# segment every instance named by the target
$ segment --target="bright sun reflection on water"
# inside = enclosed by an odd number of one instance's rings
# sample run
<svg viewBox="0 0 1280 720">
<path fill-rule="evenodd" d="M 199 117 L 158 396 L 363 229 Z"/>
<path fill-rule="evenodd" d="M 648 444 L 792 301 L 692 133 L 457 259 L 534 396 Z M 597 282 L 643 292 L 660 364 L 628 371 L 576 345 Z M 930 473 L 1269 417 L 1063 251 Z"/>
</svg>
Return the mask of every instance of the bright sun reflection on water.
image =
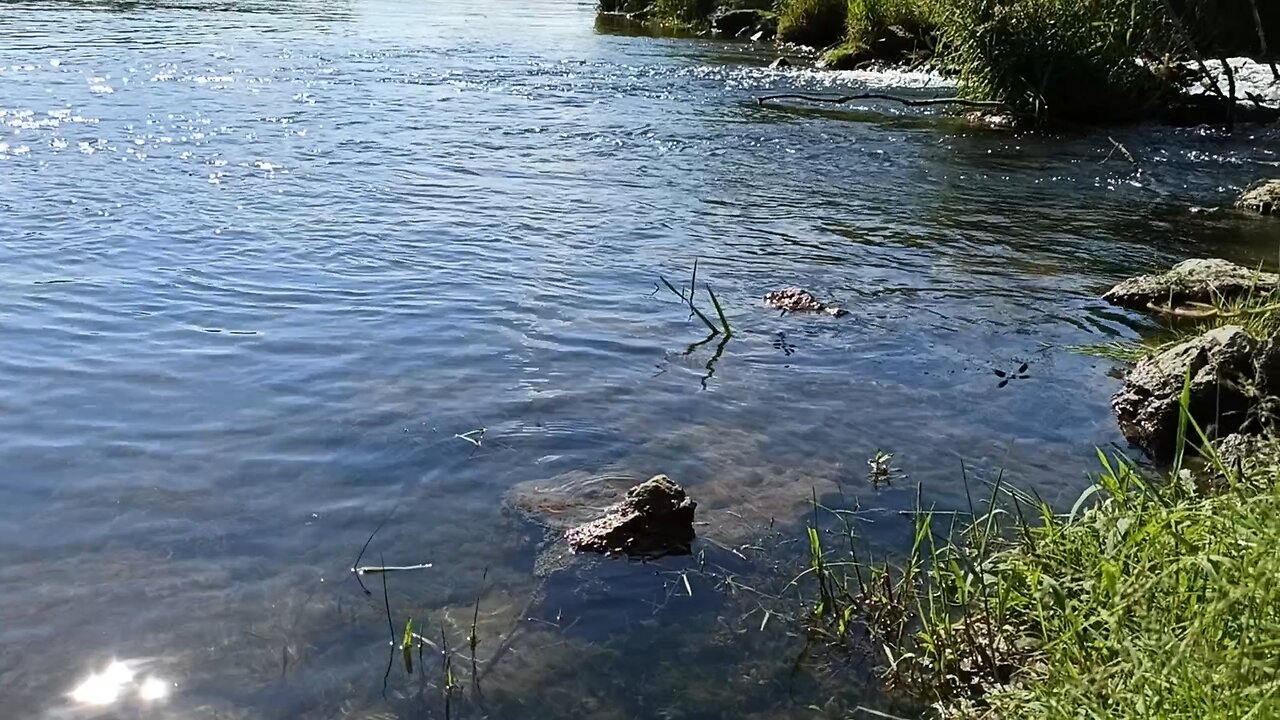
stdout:
<svg viewBox="0 0 1280 720">
<path fill-rule="evenodd" d="M 169 694 L 170 688 L 168 684 L 158 678 L 152 677 L 146 679 L 139 688 L 138 693 L 140 698 L 145 701 L 154 701 L 163 699 Z"/>
<path fill-rule="evenodd" d="M 108 705 L 128 696 L 131 691 L 135 692 L 138 699 L 144 702 L 154 702 L 164 699 L 170 694 L 172 686 L 163 680 L 153 676 L 137 681 L 137 672 L 124 661 L 112 661 L 102 672 L 92 674 L 72 690 L 70 696 L 75 702 L 90 705 Z"/>
</svg>

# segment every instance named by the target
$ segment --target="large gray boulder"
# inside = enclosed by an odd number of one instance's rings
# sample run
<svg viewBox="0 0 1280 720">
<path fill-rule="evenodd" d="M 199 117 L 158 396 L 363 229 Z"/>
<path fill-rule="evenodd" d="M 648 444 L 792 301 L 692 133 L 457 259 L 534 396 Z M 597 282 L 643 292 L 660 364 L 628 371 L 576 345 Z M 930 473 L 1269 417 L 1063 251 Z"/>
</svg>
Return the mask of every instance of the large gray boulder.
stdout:
<svg viewBox="0 0 1280 720">
<path fill-rule="evenodd" d="M 582 552 L 619 553 L 644 557 L 689 553 L 695 534 L 693 526 L 696 503 L 690 499 L 682 488 L 665 475 L 659 475 L 629 489 L 622 501 L 606 509 L 600 518 L 566 531 L 565 539 L 574 550 Z"/>
<path fill-rule="evenodd" d="M 1268 179 L 1256 182 L 1244 191 L 1235 204 L 1237 208 L 1263 215 L 1280 215 L 1280 179 Z"/>
<path fill-rule="evenodd" d="M 1133 309 L 1144 310 L 1154 306 L 1175 308 L 1187 302 L 1211 303 L 1219 300 L 1237 298 L 1252 292 L 1271 292 L 1280 286 L 1280 275 L 1254 270 L 1222 259 L 1208 258 L 1185 260 L 1164 273 L 1140 276 L 1123 281 L 1104 294 L 1103 298 L 1113 304 Z"/>
<path fill-rule="evenodd" d="M 1263 345 L 1238 326 L 1223 326 L 1139 362 L 1127 376 L 1124 386 L 1113 398 L 1113 408 L 1124 436 L 1158 461 L 1170 460 L 1176 452 L 1181 399 L 1185 378 L 1190 377 L 1189 414 L 1211 439 L 1245 430 L 1250 423 L 1251 410 L 1257 399 Z M 1198 445 L 1200 440 L 1188 425 L 1188 438 Z"/>
</svg>

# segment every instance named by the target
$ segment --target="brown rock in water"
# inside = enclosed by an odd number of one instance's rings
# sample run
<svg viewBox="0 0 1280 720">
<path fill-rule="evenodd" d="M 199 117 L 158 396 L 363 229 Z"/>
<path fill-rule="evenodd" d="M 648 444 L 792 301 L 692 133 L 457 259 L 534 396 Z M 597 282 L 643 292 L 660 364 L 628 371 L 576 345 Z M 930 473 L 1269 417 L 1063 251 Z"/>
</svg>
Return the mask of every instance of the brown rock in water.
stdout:
<svg viewBox="0 0 1280 720">
<path fill-rule="evenodd" d="M 791 287 L 767 293 L 764 298 L 765 302 L 772 307 L 788 312 L 821 312 L 837 317 L 844 315 L 846 311 L 840 308 L 828 305 L 818 300 L 814 295 L 800 288 Z"/>
<path fill-rule="evenodd" d="M 1235 204 L 1236 208 L 1264 215 L 1280 215 L 1280 179 L 1269 179 L 1256 182 L 1244 191 Z"/>
<path fill-rule="evenodd" d="M 1123 434 L 1129 441 L 1142 448 L 1157 461 L 1170 460 L 1176 452 L 1182 393 L 1186 377 L 1190 377 L 1189 414 L 1211 440 L 1246 429 L 1255 400 L 1259 376 L 1271 364 L 1260 343 L 1238 326 L 1223 326 L 1139 362 L 1127 376 L 1124 387 L 1113 397 L 1112 405 Z M 1188 438 L 1198 446 L 1200 440 L 1188 425 Z"/>
<path fill-rule="evenodd" d="M 1145 310 L 1153 306 L 1175 307 L 1188 302 L 1210 303 L 1216 300 L 1227 300 L 1245 295 L 1251 292 L 1271 292 L 1280 287 L 1280 275 L 1258 271 L 1221 259 L 1209 258 L 1187 260 L 1177 264 L 1166 273 L 1140 276 L 1123 281 L 1104 294 L 1102 298 L 1116 305 L 1132 309 Z"/>
<path fill-rule="evenodd" d="M 693 525 L 696 503 L 688 497 L 682 488 L 665 475 L 659 475 L 631 488 L 622 501 L 608 508 L 602 517 L 566 532 L 566 540 L 573 549 L 579 551 L 605 553 L 617 552 L 635 556 L 650 557 L 689 553 L 695 536 Z"/>
</svg>

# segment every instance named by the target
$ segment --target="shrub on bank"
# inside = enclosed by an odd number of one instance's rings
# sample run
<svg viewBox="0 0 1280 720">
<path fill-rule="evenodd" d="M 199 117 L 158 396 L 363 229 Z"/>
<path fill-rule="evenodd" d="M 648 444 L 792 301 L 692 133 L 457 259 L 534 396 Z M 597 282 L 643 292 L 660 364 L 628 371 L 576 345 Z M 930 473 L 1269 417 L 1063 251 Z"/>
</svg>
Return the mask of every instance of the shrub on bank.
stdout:
<svg viewBox="0 0 1280 720">
<path fill-rule="evenodd" d="M 1259 0 L 1073 0 L 652 0 L 653 17 L 672 25 L 705 25 L 713 14 L 731 9 L 774 7 L 778 14 L 778 39 L 819 48 L 842 47 L 828 54 L 828 66 L 853 68 L 869 60 L 912 63 L 932 54 L 936 68 L 959 75 L 961 95 L 970 99 L 1002 102 L 1015 117 L 1083 124 L 1136 120 L 1156 116 L 1169 117 L 1191 77 L 1181 63 L 1191 56 L 1249 49 L 1257 56 L 1262 43 L 1251 7 L 1257 3 L 1262 30 L 1276 29 L 1273 45 L 1280 45 L 1280 10 Z M 633 7 L 649 0 L 601 0 L 601 7 Z M 1228 115 L 1224 107 L 1202 107 L 1204 117 Z"/>
<path fill-rule="evenodd" d="M 1177 47 L 1175 31 L 1170 27 L 1160 0 L 946 0 L 940 18 L 949 61 L 959 73 L 963 96 L 1005 102 L 1018 114 L 1081 122 L 1133 119 L 1145 116 L 1171 96 L 1171 79 L 1152 71 L 1152 64 L 1138 61 L 1162 59 Z"/>
</svg>

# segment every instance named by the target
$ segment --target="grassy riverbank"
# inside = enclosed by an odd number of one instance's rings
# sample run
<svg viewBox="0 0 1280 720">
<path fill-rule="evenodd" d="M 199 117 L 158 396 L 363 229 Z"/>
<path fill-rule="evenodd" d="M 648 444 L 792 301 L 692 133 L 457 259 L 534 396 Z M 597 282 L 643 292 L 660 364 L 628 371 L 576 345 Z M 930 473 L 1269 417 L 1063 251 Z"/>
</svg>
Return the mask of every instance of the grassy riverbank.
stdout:
<svg viewBox="0 0 1280 720">
<path fill-rule="evenodd" d="M 1013 116 L 1076 123 L 1126 121 L 1174 115 L 1189 120 L 1230 116 L 1225 109 L 1206 108 L 1203 97 L 1188 111 L 1181 95 L 1196 77 L 1182 62 L 1236 55 L 1261 56 L 1269 35 L 1280 44 L 1280 9 L 1264 3 L 1231 5 L 1213 0 L 864 0 L 778 0 L 770 7 L 768 0 L 657 0 L 651 6 L 644 0 L 603 0 L 602 7 L 647 8 L 662 22 L 690 25 L 705 24 L 714 14 L 745 7 L 772 9 L 778 14 L 778 39 L 823 49 L 828 66 L 845 69 L 875 62 L 918 64 L 929 60 L 934 68 L 957 76 L 965 99 L 1002 102 Z M 1226 98 L 1216 98 L 1215 106 L 1234 107 Z"/>
<path fill-rule="evenodd" d="M 821 535 L 811 533 L 814 628 L 834 643 L 850 636 L 851 618 L 861 617 L 882 650 L 887 681 L 934 703 L 942 716 L 990 718 L 1264 718 L 1280 714 L 1280 442 L 1267 438 L 1238 460 L 1211 453 L 1203 477 L 1212 477 L 1211 489 L 1175 468 L 1167 479 L 1151 479 L 1125 461 L 1104 458 L 1099 479 L 1068 514 L 1057 514 L 1038 501 L 997 481 L 985 492 L 988 510 L 976 510 L 965 523 L 924 510 L 917 516 L 915 548 L 902 569 L 869 568 L 855 559 L 835 560 L 822 551 Z"/>
</svg>

